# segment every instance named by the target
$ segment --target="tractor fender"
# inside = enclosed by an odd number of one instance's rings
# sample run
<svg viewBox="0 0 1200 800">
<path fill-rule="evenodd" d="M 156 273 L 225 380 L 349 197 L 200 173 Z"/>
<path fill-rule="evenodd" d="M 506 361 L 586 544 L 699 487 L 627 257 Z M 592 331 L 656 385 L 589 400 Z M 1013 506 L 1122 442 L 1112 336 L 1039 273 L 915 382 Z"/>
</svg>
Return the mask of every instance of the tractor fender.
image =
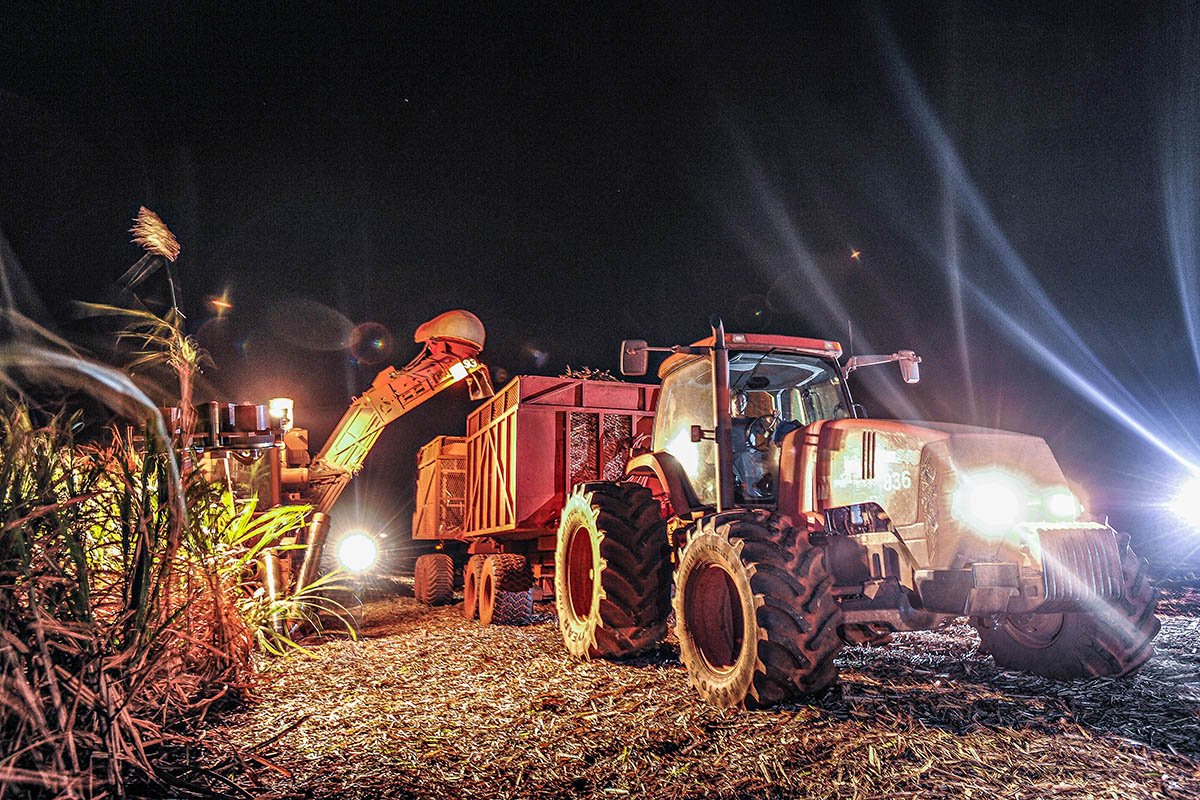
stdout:
<svg viewBox="0 0 1200 800">
<path fill-rule="evenodd" d="M 636 455 L 626 465 L 627 479 L 648 486 L 661 504 L 666 499 L 669 503 L 669 507 L 664 503 L 664 515 L 684 515 L 704 507 L 691 485 L 685 471 L 676 457 L 664 451 Z"/>
</svg>

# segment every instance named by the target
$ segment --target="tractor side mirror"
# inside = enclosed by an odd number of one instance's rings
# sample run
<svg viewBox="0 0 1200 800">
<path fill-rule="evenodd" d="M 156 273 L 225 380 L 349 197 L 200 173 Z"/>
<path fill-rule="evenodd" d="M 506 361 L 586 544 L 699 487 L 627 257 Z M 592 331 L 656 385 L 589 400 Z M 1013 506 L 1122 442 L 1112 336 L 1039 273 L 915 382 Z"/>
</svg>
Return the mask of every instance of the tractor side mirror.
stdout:
<svg viewBox="0 0 1200 800">
<path fill-rule="evenodd" d="M 844 368 L 844 374 L 848 375 L 859 368 L 887 363 L 894 361 L 898 362 L 902 377 L 905 383 L 912 384 L 917 383 L 920 378 L 918 365 L 922 362 L 921 357 L 911 350 L 903 350 L 887 355 L 862 355 L 850 357 Z"/>
<path fill-rule="evenodd" d="M 648 369 L 648 346 L 646 340 L 623 340 L 621 345 L 620 368 L 623 375 L 630 376 L 644 376 Z"/>
<path fill-rule="evenodd" d="M 920 378 L 919 364 L 921 363 L 921 358 L 914 351 L 908 350 L 897 351 L 897 358 L 903 381 L 907 384 L 914 384 L 919 382 Z"/>
</svg>

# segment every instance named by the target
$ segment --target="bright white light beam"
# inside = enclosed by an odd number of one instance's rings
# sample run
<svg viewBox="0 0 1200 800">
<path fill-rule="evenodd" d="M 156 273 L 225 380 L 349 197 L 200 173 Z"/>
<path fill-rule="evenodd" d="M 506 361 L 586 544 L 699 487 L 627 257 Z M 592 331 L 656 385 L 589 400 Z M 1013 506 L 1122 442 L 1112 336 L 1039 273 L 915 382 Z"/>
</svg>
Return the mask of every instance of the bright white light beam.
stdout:
<svg viewBox="0 0 1200 800">
<path fill-rule="evenodd" d="M 976 287 L 966 283 L 976 300 L 990 312 L 1006 331 L 1038 356 L 1054 367 L 1061 379 L 1091 401 L 1095 406 L 1126 426 L 1193 473 L 1200 473 L 1200 467 L 1177 452 L 1165 441 L 1135 418 L 1103 392 L 1081 376 L 1053 351 L 1028 330 L 1028 326 L 1015 320 Z"/>
<path fill-rule="evenodd" d="M 1040 321 L 1054 333 L 1046 338 L 1058 341 L 1065 339 L 1105 384 L 1102 392 L 1055 354 L 1052 360 L 1061 367 L 1069 385 L 1088 387 L 1080 392 L 1101 408 L 1179 462 L 1191 467 L 1191 463 L 1166 444 L 1162 434 L 1152 431 L 1147 421 L 1155 418 L 1106 367 L 1054 304 L 1004 234 L 969 175 L 956 150 L 925 96 L 881 15 L 874 14 L 876 30 L 891 68 L 889 73 L 911 124 L 943 178 L 944 185 L 952 186 L 957 197 L 963 198 L 963 210 L 967 218 L 991 247 L 1011 280 L 1033 304 L 1033 310 L 1040 311 Z M 970 287 L 987 308 L 1003 317 L 1002 324 L 1035 351 L 1049 352 L 1028 332 L 1032 319 L 1020 326 L 979 288 Z M 1142 419 L 1135 419 L 1126 409 L 1135 410 Z M 1112 402 L 1113 396 L 1122 400 L 1123 408 Z M 1022 312 L 1028 314 L 1030 309 L 1027 305 Z"/>
<path fill-rule="evenodd" d="M 345 568 L 352 572 L 362 572 L 371 568 L 377 560 L 378 550 L 375 540 L 367 534 L 362 532 L 354 532 L 343 538 L 338 549 L 338 559 Z"/>
</svg>

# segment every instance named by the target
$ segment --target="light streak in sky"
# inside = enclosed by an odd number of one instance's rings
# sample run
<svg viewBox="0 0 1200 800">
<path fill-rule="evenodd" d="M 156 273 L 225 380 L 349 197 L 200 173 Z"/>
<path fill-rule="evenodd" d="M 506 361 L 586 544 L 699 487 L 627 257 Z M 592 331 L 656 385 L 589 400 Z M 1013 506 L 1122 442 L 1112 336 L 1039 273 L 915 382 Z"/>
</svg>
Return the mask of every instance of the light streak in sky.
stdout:
<svg viewBox="0 0 1200 800">
<path fill-rule="evenodd" d="M 752 262 L 764 275 L 773 276 L 778 270 L 781 259 L 774 255 L 781 244 L 784 251 L 783 265 L 790 279 L 776 285 L 783 290 L 785 302 L 794 310 L 801 312 L 828 331 L 840 330 L 853 320 L 853 315 L 844 303 L 818 260 L 802 238 L 799 227 L 789 213 L 783 200 L 775 191 L 750 147 L 743 138 L 734 136 L 737 140 L 734 149 L 762 217 L 769 222 L 774 242 L 763 241 L 733 218 L 727 209 L 723 209 L 728 227 L 736 233 L 744 251 Z M 924 417 L 893 378 L 872 383 L 872 390 L 893 415 L 905 419 L 918 420 Z M 860 352 L 877 352 L 870 342 L 864 339 L 858 342 Z M 816 335 L 829 336 L 824 331 Z"/>
<path fill-rule="evenodd" d="M 1173 269 L 1194 364 L 1200 378 L 1200 273 L 1197 268 L 1198 255 L 1197 228 L 1200 224 L 1200 205 L 1197 194 L 1200 189 L 1200 162 L 1197 155 L 1198 142 L 1196 132 L 1200 117 L 1200 60 L 1196 50 L 1200 45 L 1200 15 L 1191 6 L 1178 9 L 1170 33 L 1177 38 L 1166 51 L 1176 58 L 1176 72 L 1168 83 L 1170 92 L 1164 103 L 1159 128 L 1160 149 L 1159 172 L 1163 202 L 1164 225 L 1170 250 Z"/>
<path fill-rule="evenodd" d="M 1200 466 L 1180 453 L 1161 435 L 1112 399 L 1109 393 L 1100 389 L 1076 370 L 1041 338 L 1030 331 L 1026 321 L 1016 319 L 991 299 L 986 293 L 966 281 L 966 287 L 972 296 L 992 317 L 997 324 L 1031 353 L 1054 368 L 1054 372 L 1065 383 L 1091 402 L 1096 407 L 1137 434 L 1192 473 L 1200 473 Z"/>
<path fill-rule="evenodd" d="M 1181 437 L 1167 436 L 1156 422 L 1156 416 L 1109 370 L 1060 311 L 1009 240 L 966 169 L 954 145 L 923 92 L 881 15 L 873 17 L 888 68 L 888 75 L 911 126 L 940 175 L 950 208 L 943 208 L 943 224 L 946 247 L 945 263 L 952 284 L 966 288 L 975 302 L 987 312 L 998 327 L 1032 354 L 1052 365 L 1060 379 L 1100 410 L 1189 470 L 1198 471 L 1194 461 L 1180 453 L 1170 442 Z M 968 223 L 992 252 L 1011 286 L 999 301 L 963 274 L 957 253 L 957 218 Z M 959 330 L 965 342 L 965 327 Z"/>
</svg>

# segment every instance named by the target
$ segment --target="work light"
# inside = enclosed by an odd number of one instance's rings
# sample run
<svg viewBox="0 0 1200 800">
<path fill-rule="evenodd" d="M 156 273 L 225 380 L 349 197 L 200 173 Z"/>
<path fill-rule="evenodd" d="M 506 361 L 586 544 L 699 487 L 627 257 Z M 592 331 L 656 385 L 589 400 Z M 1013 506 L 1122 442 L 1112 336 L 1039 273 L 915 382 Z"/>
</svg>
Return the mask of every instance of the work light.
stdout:
<svg viewBox="0 0 1200 800">
<path fill-rule="evenodd" d="M 352 572 L 362 572 L 368 570 L 375 564 L 378 554 L 378 548 L 374 538 L 364 532 L 357 531 L 347 535 L 342 539 L 337 552 L 340 563 L 348 570 Z"/>
</svg>

